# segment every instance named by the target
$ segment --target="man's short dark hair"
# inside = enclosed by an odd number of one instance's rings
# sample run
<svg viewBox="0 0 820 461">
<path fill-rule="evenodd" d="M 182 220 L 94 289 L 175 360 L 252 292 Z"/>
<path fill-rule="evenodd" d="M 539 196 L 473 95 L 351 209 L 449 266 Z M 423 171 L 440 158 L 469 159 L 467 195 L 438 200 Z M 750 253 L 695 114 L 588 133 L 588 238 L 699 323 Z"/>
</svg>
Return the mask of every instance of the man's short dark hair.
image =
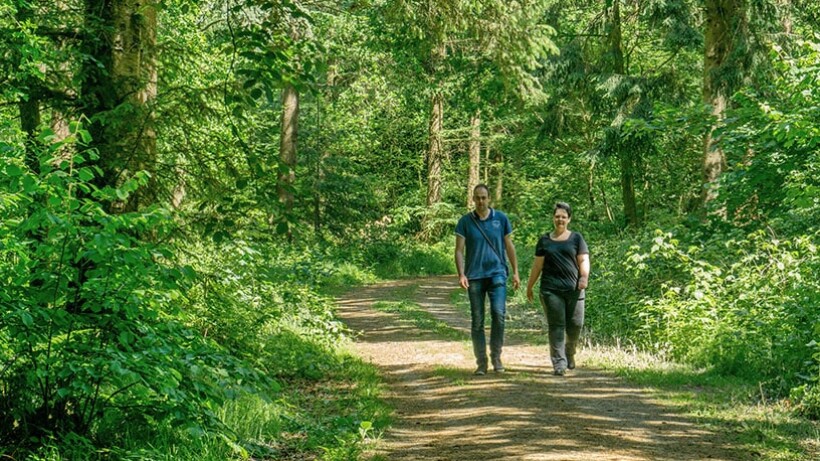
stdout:
<svg viewBox="0 0 820 461">
<path fill-rule="evenodd" d="M 490 192 L 489 189 L 489 188 L 486 184 L 482 183 L 478 183 L 474 188 L 473 191 L 474 195 L 479 189 L 484 189 L 487 193 L 488 197 Z"/>
<path fill-rule="evenodd" d="M 564 202 L 557 202 L 554 207 L 553 215 L 559 209 L 564 209 L 567 213 L 567 215 L 570 219 L 572 216 L 572 211 L 571 207 L 568 203 Z"/>
</svg>

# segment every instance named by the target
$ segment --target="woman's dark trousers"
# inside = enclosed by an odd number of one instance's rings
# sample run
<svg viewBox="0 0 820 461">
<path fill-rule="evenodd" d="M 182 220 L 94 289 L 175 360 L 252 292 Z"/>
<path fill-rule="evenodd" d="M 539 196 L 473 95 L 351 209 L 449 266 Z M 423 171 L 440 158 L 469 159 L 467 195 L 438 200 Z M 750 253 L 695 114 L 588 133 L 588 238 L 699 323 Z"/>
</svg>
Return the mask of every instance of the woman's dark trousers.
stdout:
<svg viewBox="0 0 820 461">
<path fill-rule="evenodd" d="M 578 341 L 583 327 L 584 319 L 584 299 L 578 299 L 582 291 L 575 290 L 571 291 L 541 291 L 540 298 L 547 319 L 551 361 L 555 370 L 565 370 L 571 360 L 573 364 Z"/>
</svg>

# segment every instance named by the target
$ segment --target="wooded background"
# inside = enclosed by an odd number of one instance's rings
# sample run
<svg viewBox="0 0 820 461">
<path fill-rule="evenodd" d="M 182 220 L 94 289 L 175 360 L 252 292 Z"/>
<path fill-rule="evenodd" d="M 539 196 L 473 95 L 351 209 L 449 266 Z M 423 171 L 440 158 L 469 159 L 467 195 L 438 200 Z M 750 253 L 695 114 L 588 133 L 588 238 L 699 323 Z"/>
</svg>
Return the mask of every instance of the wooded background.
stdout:
<svg viewBox="0 0 820 461">
<path fill-rule="evenodd" d="M 584 234 L 593 254 L 587 334 L 604 342 L 624 341 L 676 360 L 755 380 L 771 399 L 787 399 L 799 416 L 820 418 L 820 256 L 817 251 L 820 199 L 820 4 L 810 0 L 364 0 L 360 1 L 170 0 L 0 0 L 0 316 L 0 448 L 0 454 L 71 459 L 140 457 L 146 446 L 217 434 L 233 454 L 250 450 L 220 408 L 244 395 L 275 396 L 303 384 L 350 372 L 351 364 L 330 352 L 342 333 L 325 290 L 390 277 L 452 272 L 452 230 L 458 217 L 470 208 L 473 186 L 488 183 L 494 206 L 510 214 L 525 276 L 537 237 L 550 230 L 553 203 L 567 200 L 574 208 L 572 228 Z M 354 442 L 376 410 L 363 411 L 327 434 L 325 458 L 354 456 Z"/>
</svg>

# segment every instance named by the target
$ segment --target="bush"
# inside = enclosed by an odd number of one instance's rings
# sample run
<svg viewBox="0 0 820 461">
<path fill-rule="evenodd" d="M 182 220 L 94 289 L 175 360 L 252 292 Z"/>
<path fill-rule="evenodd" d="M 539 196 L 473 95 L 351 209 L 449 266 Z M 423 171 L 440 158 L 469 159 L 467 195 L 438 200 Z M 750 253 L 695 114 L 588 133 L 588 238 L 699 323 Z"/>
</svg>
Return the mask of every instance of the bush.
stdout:
<svg viewBox="0 0 820 461">
<path fill-rule="evenodd" d="M 811 345 L 817 338 L 817 330 L 807 326 L 820 325 L 820 314 L 815 307 L 820 304 L 820 292 L 815 274 L 820 264 L 814 235 L 778 240 L 761 231 L 753 232 L 742 238 L 723 240 L 717 238 L 703 245 L 686 247 L 671 234 L 657 231 L 650 245 L 635 245 L 623 256 L 627 262 L 620 270 L 610 254 L 600 265 L 616 269 L 595 272 L 604 278 L 591 295 L 590 305 L 599 306 L 602 312 L 591 311 L 591 323 L 600 332 L 622 335 L 648 349 L 659 350 L 677 359 L 704 366 L 711 366 L 721 372 L 768 380 L 768 386 L 780 395 L 816 375 L 818 362 Z M 614 320 L 625 317 L 629 321 Z"/>
<path fill-rule="evenodd" d="M 0 334 L 0 445 L 35 447 L 53 440 L 90 440 L 100 447 L 117 442 L 101 434 L 124 423 L 149 430 L 159 420 L 198 431 L 220 425 L 211 409 L 235 390 L 262 381 L 255 373 L 174 318 L 180 300 L 194 272 L 176 263 L 172 249 L 160 243 L 173 231 L 172 221 L 164 209 L 154 208 L 139 212 L 116 214 L 107 213 L 108 203 L 125 199 L 147 179 L 140 174 L 117 189 L 98 189 L 93 182 L 102 172 L 94 166 L 95 152 L 81 150 L 89 135 L 74 124 L 74 136 L 43 153 L 37 174 L 24 166 L 12 148 L 1 149 L 5 166 L 0 172 L 0 212 L 7 218 L 0 222 L 0 303 L 3 307 Z M 70 159 L 50 155 L 57 152 L 74 152 Z"/>
</svg>

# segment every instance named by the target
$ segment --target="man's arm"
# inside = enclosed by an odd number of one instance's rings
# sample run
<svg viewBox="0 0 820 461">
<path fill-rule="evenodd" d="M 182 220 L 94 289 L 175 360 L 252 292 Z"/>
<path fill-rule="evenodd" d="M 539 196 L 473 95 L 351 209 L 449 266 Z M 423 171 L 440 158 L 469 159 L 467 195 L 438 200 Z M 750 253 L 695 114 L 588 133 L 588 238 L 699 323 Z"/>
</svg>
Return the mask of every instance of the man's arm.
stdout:
<svg viewBox="0 0 820 461">
<path fill-rule="evenodd" d="M 519 275 L 517 262 L 517 258 L 514 245 L 511 238 L 511 234 L 507 234 L 504 238 L 504 243 L 507 254 L 511 265 L 513 270 L 513 285 L 514 289 L 518 289 L 520 286 L 520 279 Z"/>
<path fill-rule="evenodd" d="M 455 258 L 455 263 L 459 278 L 459 283 L 462 288 L 467 289 L 469 286 L 469 282 L 465 274 L 464 270 L 464 256 L 465 238 L 460 235 L 456 235 Z"/>
</svg>

